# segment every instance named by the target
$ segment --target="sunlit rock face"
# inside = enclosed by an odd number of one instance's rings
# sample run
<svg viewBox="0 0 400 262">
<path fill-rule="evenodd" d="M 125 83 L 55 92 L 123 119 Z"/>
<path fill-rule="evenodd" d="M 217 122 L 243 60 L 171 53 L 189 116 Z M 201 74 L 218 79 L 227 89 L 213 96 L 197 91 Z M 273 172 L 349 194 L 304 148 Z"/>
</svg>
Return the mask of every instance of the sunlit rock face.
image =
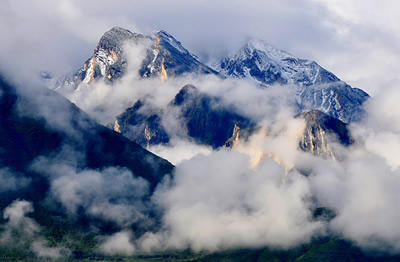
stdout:
<svg viewBox="0 0 400 262">
<path fill-rule="evenodd" d="M 172 76 L 177 76 L 194 73 L 195 74 L 217 74 L 217 72 L 202 63 L 193 55 L 183 47 L 181 43 L 165 31 L 159 31 L 149 36 L 142 35 L 119 27 L 114 27 L 102 36 L 92 56 L 86 61 L 81 69 L 76 72 L 74 76 L 68 77 L 64 79 L 52 79 L 47 74 L 44 78 L 52 89 L 63 88 L 78 89 L 83 86 L 92 84 L 94 81 L 101 80 L 110 83 L 121 77 L 129 70 L 128 61 L 129 46 L 135 46 L 143 49 L 142 57 L 136 57 L 142 61 L 135 61 L 141 65 L 137 72 L 132 72 L 144 78 L 155 77 L 165 80 Z"/>
<path fill-rule="evenodd" d="M 221 60 L 214 70 L 202 63 L 171 35 L 164 31 L 159 31 L 149 36 L 131 32 L 122 28 L 114 27 L 102 36 L 92 56 L 74 76 L 65 81 L 57 81 L 61 86 L 76 89 L 83 87 L 90 87 L 94 82 L 101 81 L 109 84 L 110 88 L 114 87 L 114 81 L 129 73 L 127 70 L 134 70 L 128 65 L 133 58 L 138 59 L 135 74 L 140 78 L 153 78 L 167 81 L 172 78 L 189 74 L 215 74 L 228 78 L 244 79 L 253 82 L 256 88 L 266 88 L 276 84 L 296 86 L 297 90 L 295 102 L 298 114 L 316 110 L 345 123 L 360 120 L 363 115 L 362 104 L 370 97 L 364 91 L 350 86 L 315 62 L 299 58 L 259 40 L 251 40 L 235 54 Z M 215 148 L 223 146 L 231 147 L 240 140 L 247 138 L 258 125 L 237 113 L 234 107 L 215 107 L 221 102 L 219 98 L 201 93 L 195 86 L 187 85 L 179 91 L 166 108 L 157 108 L 147 104 L 146 98 L 142 97 L 122 113 L 110 127 L 121 134 L 147 148 L 153 145 L 168 144 L 172 135 Z M 316 154 L 334 155 L 327 139 L 332 131 L 326 128 L 325 118 L 320 118 L 308 126 L 300 144 L 301 149 Z M 176 114 L 174 118 L 179 126 L 174 128 L 179 130 L 172 133 L 165 125 L 165 117 L 172 112 Z M 140 46 L 138 56 L 128 57 L 131 46 Z M 304 115 L 310 117 L 311 112 Z M 347 144 L 346 140 L 339 143 Z M 51 75 L 45 77 L 51 80 Z"/>
<path fill-rule="evenodd" d="M 165 109 L 159 109 L 146 105 L 146 100 L 140 100 L 118 117 L 114 126 L 118 126 L 123 135 L 145 147 L 162 144 L 168 144 L 172 137 L 162 119 L 168 119 L 171 112 L 177 112 L 177 126 L 181 131 L 182 138 L 189 139 L 196 143 L 217 148 L 224 146 L 232 148 L 240 141 L 244 142 L 256 131 L 261 128 L 249 119 L 239 114 L 232 108 L 222 106 L 217 97 L 213 97 L 202 92 L 192 85 L 184 86 Z M 316 110 L 297 115 L 306 121 L 305 129 L 299 143 L 299 148 L 306 152 L 325 157 L 336 158 L 332 147 L 335 142 L 345 146 L 352 144 L 348 129 L 347 124 L 324 113 Z"/>
<path fill-rule="evenodd" d="M 315 155 L 332 158 L 335 158 L 335 154 L 332 148 L 334 143 L 338 143 L 342 145 L 347 146 L 351 144 L 352 140 L 348 129 L 347 124 L 328 115 L 322 112 L 314 110 L 302 114 L 298 116 L 305 120 L 306 124 L 303 135 L 299 143 L 299 147 L 305 152 L 309 152 Z"/>
<path fill-rule="evenodd" d="M 172 112 L 178 112 L 177 118 L 178 129 L 188 138 L 199 144 L 208 145 L 214 148 L 218 148 L 227 144 L 231 145 L 235 140 L 239 139 L 239 131 L 241 127 L 246 130 L 256 126 L 250 120 L 236 113 L 231 109 L 216 105 L 220 104 L 218 98 L 210 96 L 201 92 L 195 87 L 191 85 L 187 85 L 181 89 L 165 110 L 153 109 L 140 110 L 144 106 L 144 102 L 139 100 L 134 106 L 127 109 L 124 113 L 117 117 L 121 132 L 125 136 L 143 146 L 162 144 L 169 142 L 170 136 L 167 132 L 161 120 L 164 117 L 168 118 L 168 114 Z"/>
<path fill-rule="evenodd" d="M 143 111 L 146 101 L 138 100 L 133 106 L 126 109 L 122 114 L 117 117 L 116 123 L 119 127 L 120 133 L 132 141 L 134 141 L 144 147 L 148 148 L 150 145 L 165 144 L 169 142 L 170 138 L 166 131 L 161 122 L 163 111 L 155 108 L 148 108 L 147 110 Z"/>
<path fill-rule="evenodd" d="M 81 80 L 83 84 L 88 84 L 99 78 L 105 78 L 111 81 L 114 79 L 119 77 L 126 69 L 126 58 L 123 53 L 124 43 L 128 41 L 139 41 L 143 36 L 132 33 L 129 31 L 118 27 L 114 27 L 103 35 L 96 48 L 92 57 L 85 63 L 83 68 L 77 72 L 77 80 Z"/>
<path fill-rule="evenodd" d="M 217 72 L 202 63 L 192 54 L 188 50 L 184 48 L 180 42 L 176 40 L 173 36 L 164 31 L 157 31 L 152 37 L 154 45 L 148 49 L 146 57 L 139 72 L 142 77 L 150 77 L 155 76 L 159 77 L 163 80 L 165 80 L 169 77 L 174 76 L 180 76 L 193 73 L 196 74 L 217 74 Z"/>
<path fill-rule="evenodd" d="M 360 120 L 363 115 L 362 105 L 370 97 L 365 92 L 357 88 L 353 88 L 313 61 L 299 58 L 259 40 L 251 40 L 234 55 L 224 58 L 219 63 L 215 64 L 213 69 L 200 62 L 197 57 L 184 48 L 181 43 L 165 31 L 159 31 L 149 36 L 131 32 L 122 28 L 114 27 L 103 35 L 94 51 L 93 56 L 88 59 L 84 65 L 74 76 L 57 79 L 48 74 L 42 76 L 53 89 L 62 87 L 74 90 L 85 86 L 89 86 L 94 82 L 100 80 L 110 84 L 125 75 L 128 70 L 133 70 L 141 78 L 158 78 L 164 81 L 175 76 L 184 76 L 190 74 L 215 74 L 222 77 L 244 79 L 254 83 L 258 87 L 264 88 L 276 84 L 297 86 L 297 92 L 296 96 L 298 111 L 303 112 L 314 110 L 319 110 L 346 123 Z M 137 56 L 128 58 L 128 52 L 127 46 L 140 46 L 140 52 Z M 131 68 L 128 63 L 133 60 L 140 66 Z"/>
<path fill-rule="evenodd" d="M 233 132 L 231 138 L 229 138 L 225 144 L 226 147 L 231 148 L 238 144 L 239 143 L 240 135 L 240 131 L 241 129 L 238 124 L 235 124 L 234 127 Z"/>
</svg>

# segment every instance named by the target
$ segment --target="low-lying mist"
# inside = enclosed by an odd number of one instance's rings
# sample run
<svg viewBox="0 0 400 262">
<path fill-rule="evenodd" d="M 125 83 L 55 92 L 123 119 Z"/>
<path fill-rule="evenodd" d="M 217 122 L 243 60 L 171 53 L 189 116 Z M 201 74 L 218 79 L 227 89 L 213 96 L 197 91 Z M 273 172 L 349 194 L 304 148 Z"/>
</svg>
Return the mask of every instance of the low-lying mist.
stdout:
<svg viewBox="0 0 400 262">
<path fill-rule="evenodd" d="M 78 170 L 79 152 L 63 152 L 64 155 L 45 159 L 39 158 L 34 161 L 31 168 L 46 175 L 50 186 L 46 199 L 60 204 L 73 218 L 80 209 L 89 217 L 105 220 L 115 224 L 118 232 L 97 236 L 97 250 L 106 254 L 132 255 L 136 252 L 191 249 L 195 251 L 216 251 L 234 248 L 267 246 L 280 249 L 286 249 L 310 242 L 314 237 L 336 235 L 351 240 L 363 249 L 400 254 L 400 229 L 398 225 L 400 210 L 397 206 L 400 199 L 400 110 L 400 88 L 394 87 L 385 89 L 365 103 L 365 116 L 360 122 L 349 124 L 354 143 L 347 147 L 331 142 L 336 154 L 335 159 L 310 154 L 299 149 L 299 143 L 305 127 L 304 119 L 296 118 L 296 87 L 280 85 L 262 89 L 248 82 L 211 76 L 194 76 L 170 77 L 166 82 L 159 79 L 142 79 L 137 75 L 142 47 L 127 46 L 129 66 L 126 75 L 111 86 L 100 81 L 76 91 L 60 91 L 68 98 L 102 124 L 114 123 L 116 117 L 140 98 L 147 97 L 146 102 L 153 107 L 162 109 L 167 107 L 181 88 L 190 83 L 207 94 L 221 98 L 219 106 L 229 107 L 256 122 L 259 129 L 245 140 L 241 140 L 231 148 L 216 149 L 195 143 L 185 135 L 179 115 L 167 111 L 163 116 L 172 136 L 170 144 L 149 147 L 151 151 L 174 163 L 176 167 L 173 175 L 166 176 L 150 197 L 148 182 L 123 168 L 113 166 L 103 170 L 92 169 Z M 39 227 L 33 219 L 25 216 L 34 209 L 31 203 L 20 198 L 3 210 L 4 225 L 0 234 L 0 243 L 11 242 L 10 231 L 17 230 L 29 235 L 30 247 L 40 257 L 53 258 L 69 254 L 65 247 L 53 248 L 48 247 Z M 37 112 L 56 128 L 69 129 L 70 114 L 62 104 L 53 103 L 50 96 L 38 97 L 35 92 L 19 91 L 26 96 L 31 96 Z M 20 179 L 20 175 L 2 167 L 0 178 L 9 182 L 0 186 L 0 191 L 15 191 L 29 185 L 30 179 Z M 313 211 L 321 206 L 332 211 L 336 215 L 331 219 L 318 219 L 313 216 Z M 160 216 L 159 222 L 153 221 L 149 213 L 156 209 Z M 140 225 L 141 233 L 135 232 L 136 225 Z"/>
</svg>

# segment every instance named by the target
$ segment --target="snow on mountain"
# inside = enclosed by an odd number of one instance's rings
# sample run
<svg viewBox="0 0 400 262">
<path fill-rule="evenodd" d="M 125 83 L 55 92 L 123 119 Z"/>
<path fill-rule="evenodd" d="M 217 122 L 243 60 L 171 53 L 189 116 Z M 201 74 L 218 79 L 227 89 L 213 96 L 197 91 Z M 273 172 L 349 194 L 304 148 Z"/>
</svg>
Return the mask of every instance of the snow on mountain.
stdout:
<svg viewBox="0 0 400 262">
<path fill-rule="evenodd" d="M 93 54 L 73 76 L 54 79 L 47 74 L 42 77 L 52 89 L 63 88 L 78 89 L 85 85 L 89 85 L 94 81 L 100 80 L 110 83 L 124 75 L 127 69 L 128 62 L 127 55 L 126 44 L 140 45 L 144 47 L 145 51 L 144 58 L 141 62 L 141 66 L 138 73 L 141 77 L 158 77 L 164 80 L 171 76 L 175 76 L 193 73 L 216 74 L 216 72 L 202 63 L 192 54 L 182 46 L 183 45 L 171 35 L 165 31 L 159 31 L 149 36 L 141 35 L 119 27 L 114 27 L 102 36 Z"/>
<path fill-rule="evenodd" d="M 234 55 L 224 58 L 212 69 L 198 60 L 196 56 L 192 54 L 177 40 L 171 35 L 164 31 L 159 31 L 149 36 L 141 35 L 119 27 L 114 27 L 103 35 L 94 51 L 93 56 L 86 61 L 83 67 L 74 76 L 59 78 L 55 80 L 48 76 L 43 77 L 52 89 L 61 88 L 78 89 L 91 83 L 100 80 L 110 84 L 125 74 L 128 67 L 127 52 L 124 47 L 128 43 L 145 45 L 143 57 L 138 73 L 141 78 L 155 77 L 165 80 L 169 77 L 191 74 L 216 74 L 230 78 L 246 79 L 253 82 L 260 87 L 267 87 L 273 84 L 289 84 L 298 86 L 297 100 L 299 112 L 304 112 L 310 110 L 319 110 L 346 123 L 359 119 L 362 115 L 362 104 L 370 97 L 364 91 L 349 86 L 332 73 L 320 66 L 316 62 L 299 58 L 257 39 L 251 40 Z"/>
<path fill-rule="evenodd" d="M 215 69 L 225 76 L 230 77 L 249 80 L 254 82 L 261 87 L 267 87 L 273 84 L 290 84 L 299 86 L 297 100 L 300 111 L 319 110 L 346 123 L 359 119 L 362 115 L 362 104 L 369 98 L 368 94 L 359 89 L 351 87 L 342 81 L 332 73 L 328 71 L 313 61 L 298 58 L 286 52 L 271 46 L 264 42 L 259 40 L 251 40 L 235 54 L 229 57 L 222 59 L 219 65 Z"/>
<path fill-rule="evenodd" d="M 75 75 L 77 76 L 77 80 L 84 84 L 88 84 L 97 79 L 103 79 L 106 81 L 110 82 L 119 77 L 125 72 L 127 65 L 127 59 L 125 53 L 124 46 L 127 42 L 136 43 L 136 45 L 140 41 L 146 39 L 146 37 L 137 33 L 133 33 L 128 30 L 118 27 L 114 27 L 102 36 L 96 48 L 92 57 L 87 60 L 82 69 L 79 70 Z M 79 82 L 77 83 L 79 87 Z"/>
<path fill-rule="evenodd" d="M 337 77 L 317 64 L 316 62 L 298 58 L 286 52 L 271 46 L 260 40 L 252 39 L 234 55 L 223 59 L 217 69 L 224 75 L 237 78 L 247 78 L 255 80 L 261 85 L 269 85 L 274 83 L 289 84 L 294 84 L 302 86 L 306 86 L 339 81 Z"/>
<path fill-rule="evenodd" d="M 165 31 L 163 30 L 161 30 L 155 33 L 155 35 L 159 37 L 164 41 L 180 52 L 184 54 L 189 54 L 188 50 L 187 50 L 182 46 L 181 42 L 177 41 L 174 37 Z"/>
</svg>

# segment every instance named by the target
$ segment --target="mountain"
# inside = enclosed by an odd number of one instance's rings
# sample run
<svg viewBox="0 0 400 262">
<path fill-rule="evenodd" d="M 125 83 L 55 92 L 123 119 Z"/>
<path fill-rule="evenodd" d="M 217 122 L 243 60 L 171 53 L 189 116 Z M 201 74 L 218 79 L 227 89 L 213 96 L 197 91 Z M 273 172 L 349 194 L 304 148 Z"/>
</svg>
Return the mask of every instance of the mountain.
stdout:
<svg viewBox="0 0 400 262">
<path fill-rule="evenodd" d="M 76 89 L 82 84 L 87 85 L 96 80 L 102 80 L 108 83 L 111 83 L 125 74 L 128 67 L 129 46 L 139 48 L 143 48 L 144 57 L 139 63 L 141 64 L 138 73 L 142 78 L 153 77 L 158 77 L 164 80 L 171 76 L 178 76 L 192 73 L 211 74 L 217 74 L 217 72 L 200 62 L 196 57 L 183 47 L 181 43 L 165 31 L 159 31 L 149 36 L 141 35 L 119 27 L 114 27 L 102 36 L 92 56 L 86 61 L 81 69 L 76 72 L 74 76 L 68 78 L 54 79 L 48 74 L 41 76 L 48 81 L 49 85 L 56 89 L 62 87 Z"/>
<path fill-rule="evenodd" d="M 61 150 L 61 146 L 69 146 L 74 149 L 83 150 L 85 154 L 85 161 L 80 168 L 103 168 L 109 166 L 119 166 L 128 168 L 136 175 L 142 177 L 151 183 L 153 187 L 162 179 L 163 175 L 171 172 L 173 167 L 170 163 L 149 152 L 116 132 L 98 124 L 73 104 L 53 91 L 47 90 L 41 90 L 58 104 L 63 105 L 71 116 L 65 120 L 73 127 L 73 133 L 63 132 L 49 127 L 44 118 L 21 116 L 16 109 L 17 103 L 23 103 L 26 98 L 20 96 L 13 87 L 0 78 L 1 95 L 0 99 L 1 114 L 0 119 L 1 123 L 0 128 L 1 133 L 0 142 L 1 165 L 11 167 L 22 172 L 29 172 L 29 165 L 36 158 L 43 155 L 52 156 Z"/>
<path fill-rule="evenodd" d="M 215 149 L 224 146 L 231 147 L 239 140 L 246 140 L 251 133 L 258 129 L 257 125 L 249 119 L 235 112 L 234 108 L 228 108 L 221 105 L 218 98 L 203 93 L 195 87 L 191 85 L 187 85 L 181 89 L 167 108 L 163 110 L 152 108 L 146 104 L 146 100 L 139 100 L 134 105 L 118 116 L 114 128 L 118 130 L 121 134 L 147 148 L 151 145 L 166 144 L 170 141 L 170 137 L 168 129 L 162 119 L 169 119 L 168 115 L 172 112 L 180 112 L 177 116 L 180 124 L 180 129 L 185 131 L 186 137 L 199 144 L 210 146 Z M 332 143 L 338 143 L 342 145 L 347 146 L 352 143 L 347 124 L 320 111 L 316 110 L 305 112 L 296 116 L 305 120 L 306 124 L 303 134 L 299 143 L 299 148 L 304 151 L 317 155 L 327 157 L 335 157 L 331 147 Z"/>
<path fill-rule="evenodd" d="M 260 40 L 252 39 L 245 44 L 237 53 L 229 57 L 223 58 L 220 64 L 219 71 L 225 75 L 237 78 L 246 78 L 254 80 L 263 85 L 270 85 L 275 83 L 288 84 L 293 84 L 303 86 L 307 86 L 319 84 L 330 83 L 340 81 L 335 75 L 324 69 L 315 62 L 298 58 L 282 50 L 276 48 Z"/>
<path fill-rule="evenodd" d="M 142 99 L 137 101 L 133 106 L 126 109 L 122 114 L 118 116 L 114 124 L 113 129 L 120 133 L 132 141 L 134 141 L 147 149 L 151 145 L 161 144 L 165 144 L 169 142 L 170 138 L 162 124 L 161 121 L 164 111 L 162 110 L 151 107 L 142 112 L 141 109 L 143 109 L 146 103 L 146 99 Z"/>
<path fill-rule="evenodd" d="M 164 80 L 172 76 L 180 76 L 188 74 L 213 74 L 229 78 L 245 79 L 255 83 L 257 87 L 265 88 L 273 84 L 294 85 L 298 87 L 296 98 L 299 113 L 311 110 L 319 110 L 346 123 L 360 120 L 363 115 L 362 105 L 370 96 L 360 89 L 351 87 L 336 76 L 313 61 L 299 58 L 259 40 L 252 39 L 234 55 L 224 58 L 212 69 L 201 62 L 192 54 L 177 40 L 171 35 L 164 31 L 159 31 L 149 36 L 131 32 L 122 28 L 114 27 L 102 36 L 92 56 L 85 62 L 83 67 L 72 77 L 55 78 L 48 74 L 43 74 L 42 78 L 54 89 L 62 87 L 74 90 L 90 84 L 94 81 L 102 80 L 111 85 L 114 81 L 124 75 L 129 69 L 128 64 L 129 46 L 139 48 L 140 52 L 138 58 L 139 68 L 137 73 L 141 78 L 158 77 Z"/>
<path fill-rule="evenodd" d="M 22 200 L 29 200 L 33 207 L 22 212 L 31 212 L 21 220 L 29 225 L 38 225 L 43 228 L 43 239 L 53 247 L 65 246 L 72 252 L 71 259 L 107 260 L 103 255 L 90 253 L 98 251 L 98 243 L 107 235 L 132 231 L 134 235 L 128 235 L 127 240 L 110 238 L 119 245 L 123 245 L 147 232 L 156 232 L 162 225 L 162 210 L 158 210 L 151 201 L 152 194 L 165 176 L 172 173 L 174 168 L 171 164 L 142 148 L 160 144 L 167 144 L 175 135 L 217 149 L 223 147 L 233 147 L 238 140 L 244 140 L 260 127 L 235 109 L 222 103 L 221 98 L 204 93 L 190 83 L 181 88 L 165 109 L 154 107 L 145 95 L 118 116 L 112 130 L 98 124 L 76 106 L 50 90 L 39 90 L 29 93 L 27 87 L 14 87 L 0 77 L 0 177 L 3 183 L 0 187 L 0 209 L 7 210 Z M 352 88 L 314 62 L 302 60 L 253 40 L 240 55 L 221 63 L 220 73 L 228 77 L 243 78 L 256 81 L 262 89 L 276 83 L 298 85 L 299 118 L 305 119 L 306 126 L 299 144 L 300 149 L 315 155 L 335 158 L 333 143 L 337 142 L 344 146 L 352 145 L 347 123 L 358 119 L 362 114 L 361 106 L 369 96 L 361 90 Z M 75 89 L 91 84 L 95 81 L 105 81 L 111 88 L 115 79 L 122 77 L 129 68 L 125 50 L 125 43 L 145 45 L 144 58 L 138 73 L 142 77 L 159 77 L 165 80 L 170 76 L 192 73 L 217 74 L 199 61 L 168 33 L 160 31 L 153 36 L 144 36 L 119 28 L 113 28 L 102 37 L 93 55 L 73 77 L 55 83 Z M 330 236 L 328 231 L 326 236 L 313 238 L 311 243 L 287 250 L 279 250 L 260 247 L 251 249 L 235 249 L 214 253 L 202 252 L 194 254 L 190 251 L 149 254 L 138 253 L 131 259 L 148 260 L 256 261 L 279 260 L 296 261 L 344 260 L 365 261 L 378 261 L 384 258 L 365 256 L 361 250 L 340 236 Z M 4 245 L 3 233 L 12 220 L 5 210 L 0 221 L 0 260 L 23 260 L 7 257 L 16 247 Z M 335 216 L 334 211 L 320 207 L 314 210 L 312 219 L 326 222 Z M 20 239 L 26 238 L 25 232 L 15 228 L 11 235 Z M 23 253 L 28 260 L 33 256 L 28 245 Z M 166 190 L 169 182 L 174 183 L 173 179 L 166 179 L 161 190 Z M 131 258 L 109 256 L 109 260 L 125 260 Z M 46 74 L 42 76 L 52 81 L 51 75 Z M 174 121 L 165 122 L 172 117 Z"/>
<path fill-rule="evenodd" d="M 139 110 L 144 107 L 145 101 L 140 100 L 133 106 L 125 110 L 125 112 L 118 116 L 116 123 L 117 128 L 123 135 L 145 147 L 152 145 L 169 143 L 170 137 L 161 119 L 167 115 L 178 112 L 177 118 L 180 125 L 179 128 L 190 139 L 197 143 L 207 145 L 216 148 L 232 143 L 228 140 L 239 135 L 238 130 L 241 128 L 245 130 L 251 130 L 255 125 L 252 121 L 238 114 L 231 108 L 226 108 L 219 106 L 220 102 L 218 98 L 203 93 L 192 85 L 185 85 L 178 93 L 165 110 L 145 108 L 147 110 Z"/>
<path fill-rule="evenodd" d="M 369 98 L 368 94 L 360 89 L 351 87 L 342 81 L 332 73 L 323 68 L 315 62 L 298 58 L 286 52 L 271 46 L 260 40 L 252 39 L 235 54 L 222 59 L 218 66 L 215 69 L 225 76 L 241 79 L 246 79 L 254 82 L 261 87 L 267 87 L 273 84 L 289 84 L 298 86 L 297 100 L 299 105 L 299 111 L 319 110 L 346 123 L 359 120 L 363 115 L 362 104 Z"/>
<path fill-rule="evenodd" d="M 183 75 L 187 73 L 216 74 L 230 78 L 246 79 L 255 83 L 258 88 L 266 88 L 274 84 L 287 84 L 297 86 L 296 100 L 297 112 L 302 113 L 313 111 L 319 111 L 342 122 L 347 123 L 361 119 L 363 115 L 362 104 L 370 97 L 364 91 L 350 86 L 315 62 L 298 58 L 286 52 L 271 46 L 260 40 L 251 40 L 235 54 L 221 60 L 220 64 L 213 70 L 202 63 L 186 49 L 172 36 L 164 31 L 159 31 L 150 36 L 141 35 L 118 27 L 114 27 L 103 35 L 96 48 L 93 55 L 75 75 L 75 79 L 71 85 L 75 88 L 86 85 L 90 85 L 93 81 L 104 81 L 112 86 L 114 80 L 124 75 L 128 69 L 126 45 L 144 47 L 141 54 L 140 67 L 137 72 L 142 78 L 153 77 L 158 77 L 165 80 L 170 76 Z M 237 114 L 233 108 L 217 108 L 212 105 L 219 104 L 218 98 L 200 93 L 197 88 L 189 84 L 177 93 L 175 99 L 165 108 L 155 108 L 147 102 L 147 97 L 142 97 L 118 116 L 112 128 L 130 139 L 145 147 L 160 144 L 167 144 L 172 136 L 176 135 L 191 139 L 197 143 L 208 145 L 217 148 L 227 144 L 231 146 L 236 136 L 248 135 L 255 126 L 250 120 Z M 176 113 L 181 124 L 178 134 L 170 134 L 171 130 L 162 122 L 165 115 Z M 311 147 L 304 146 L 303 150 L 311 150 Z"/>
<path fill-rule="evenodd" d="M 75 256 L 84 250 L 94 250 L 98 242 L 96 235 L 109 234 L 129 227 L 138 234 L 145 231 L 147 227 L 157 228 L 159 216 L 148 202 L 155 188 L 165 175 L 172 174 L 174 167 L 167 161 L 155 155 L 116 132 L 98 124 L 76 106 L 52 90 L 38 89 L 31 93 L 25 91 L 31 88 L 27 86 L 16 88 L 0 77 L 0 178 L 2 182 L 0 186 L 0 207 L 5 213 L 0 219 L 0 260 L 9 255 L 13 257 L 17 254 L 25 254 L 32 257 L 32 245 L 40 240 L 41 245 L 49 245 L 57 250 L 58 246 L 66 246 Z M 24 217 L 15 222 L 12 217 L 7 219 L 5 208 L 8 210 L 23 205 L 18 217 L 30 212 L 28 218 Z M 7 230 L 13 230 L 11 236 L 6 236 Z M 27 230 L 24 222 L 32 229 Z"/>
<path fill-rule="evenodd" d="M 303 151 L 312 153 L 312 154 L 326 157 L 335 158 L 335 155 L 331 147 L 331 143 L 338 143 L 345 146 L 352 144 L 352 139 L 347 124 L 324 113 L 316 110 L 312 110 L 298 115 L 298 116 L 306 121 L 306 127 L 304 130 L 299 146 Z"/>
</svg>

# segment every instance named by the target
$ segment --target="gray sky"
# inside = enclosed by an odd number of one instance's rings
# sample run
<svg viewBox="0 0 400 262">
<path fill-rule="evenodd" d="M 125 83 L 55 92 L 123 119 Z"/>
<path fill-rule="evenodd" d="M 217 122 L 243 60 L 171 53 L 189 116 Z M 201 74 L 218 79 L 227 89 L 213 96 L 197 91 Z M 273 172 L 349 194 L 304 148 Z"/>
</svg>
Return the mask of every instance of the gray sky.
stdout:
<svg viewBox="0 0 400 262">
<path fill-rule="evenodd" d="M 257 37 L 296 56 L 314 60 L 352 85 L 364 89 L 373 95 L 378 90 L 398 80 L 398 68 L 400 68 L 400 19 L 397 13 L 400 8 L 400 2 L 393 0 L 382 0 L 378 2 L 371 0 L 253 0 L 244 1 L 232 0 L 204 0 L 194 1 L 180 0 L 162 1 L 158 0 L 138 1 L 119 0 L 115 1 L 95 0 L 80 1 L 76 0 L 5 0 L 0 7 L 0 32 L 3 37 L 0 42 L 0 50 L 1 63 L 14 71 L 48 70 L 60 73 L 76 71 L 91 54 L 102 34 L 113 26 L 121 26 L 136 32 L 149 33 L 160 28 L 168 31 L 193 53 L 204 59 L 209 56 L 219 57 L 238 49 L 249 37 Z"/>
</svg>

